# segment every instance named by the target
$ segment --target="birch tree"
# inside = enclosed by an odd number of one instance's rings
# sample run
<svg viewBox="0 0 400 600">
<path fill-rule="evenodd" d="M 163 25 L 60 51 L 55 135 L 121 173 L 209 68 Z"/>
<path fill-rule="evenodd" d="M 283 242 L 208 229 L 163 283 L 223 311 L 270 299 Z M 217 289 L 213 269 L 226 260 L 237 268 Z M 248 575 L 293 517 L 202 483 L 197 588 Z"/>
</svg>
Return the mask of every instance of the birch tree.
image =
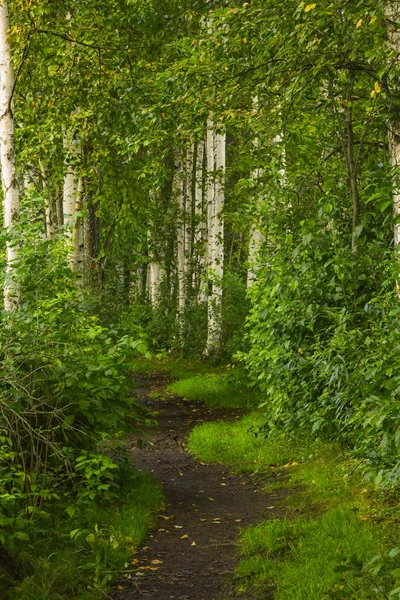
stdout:
<svg viewBox="0 0 400 600">
<path fill-rule="evenodd" d="M 80 158 L 82 152 L 80 140 L 69 133 L 64 136 L 64 147 L 66 156 L 65 161 L 65 168 L 63 198 L 63 222 L 65 229 L 65 237 L 70 246 L 68 256 L 68 260 L 71 270 L 75 272 L 79 270 L 82 264 L 81 248 L 83 235 L 81 219 L 77 216 L 81 209 L 82 205 L 83 182 L 78 173 L 77 164 Z"/>
<path fill-rule="evenodd" d="M 19 209 L 20 199 L 16 173 L 14 142 L 13 94 L 15 83 L 15 78 L 13 66 L 11 49 L 8 41 L 9 21 L 8 3 L 3 1 L 0 5 L 0 112 L 0 148 L 2 179 L 4 227 L 10 231 L 17 220 Z M 9 311 L 15 308 L 18 302 L 19 291 L 18 285 L 13 279 L 13 264 L 17 258 L 18 250 L 18 244 L 14 241 L 7 241 L 6 252 L 6 277 L 4 289 L 4 309 Z"/>
<path fill-rule="evenodd" d="M 208 294 L 207 310 L 208 314 L 207 333 L 207 341 L 205 351 L 206 357 L 215 354 L 220 350 L 221 334 L 222 282 L 224 263 L 224 227 L 222 214 L 224 207 L 224 183 L 225 167 L 226 137 L 225 133 L 217 133 L 211 117 L 208 121 L 207 132 L 207 188 L 208 228 L 207 256 L 210 287 Z"/>
</svg>

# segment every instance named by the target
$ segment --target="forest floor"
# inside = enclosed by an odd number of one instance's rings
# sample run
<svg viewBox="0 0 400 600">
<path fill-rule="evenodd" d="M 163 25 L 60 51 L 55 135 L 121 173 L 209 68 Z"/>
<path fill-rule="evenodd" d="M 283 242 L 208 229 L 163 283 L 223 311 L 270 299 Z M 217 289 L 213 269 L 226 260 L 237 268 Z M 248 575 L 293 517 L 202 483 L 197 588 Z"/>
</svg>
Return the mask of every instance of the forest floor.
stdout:
<svg viewBox="0 0 400 600">
<path fill-rule="evenodd" d="M 123 580 L 113 594 L 113 600 L 131 600 L 148 597 L 154 600 L 200 600 L 204 598 L 211 600 L 242 598 L 231 587 L 232 576 L 239 561 L 237 537 L 242 527 L 283 516 L 279 506 L 281 497 L 288 492 L 282 488 L 266 494 L 265 487 L 268 479 L 273 480 L 274 476 L 250 474 L 236 475 L 229 466 L 205 464 L 193 458 L 186 448 L 188 435 L 196 425 L 217 420 L 233 420 L 243 415 L 243 409 L 212 409 L 201 403 L 184 399 L 166 392 L 165 387 L 171 381 L 167 375 L 143 375 L 139 377 L 137 393 L 140 402 L 157 420 L 157 428 L 150 432 L 151 441 L 139 448 L 135 437 L 130 438 L 134 468 L 150 474 L 162 485 L 166 502 L 164 511 L 158 515 L 157 526 L 150 534 L 136 554 L 133 573 Z M 246 591 L 246 600 L 258 599 L 257 591 Z M 261 598 L 272 597 L 272 593 L 265 595 L 265 589 Z"/>
</svg>

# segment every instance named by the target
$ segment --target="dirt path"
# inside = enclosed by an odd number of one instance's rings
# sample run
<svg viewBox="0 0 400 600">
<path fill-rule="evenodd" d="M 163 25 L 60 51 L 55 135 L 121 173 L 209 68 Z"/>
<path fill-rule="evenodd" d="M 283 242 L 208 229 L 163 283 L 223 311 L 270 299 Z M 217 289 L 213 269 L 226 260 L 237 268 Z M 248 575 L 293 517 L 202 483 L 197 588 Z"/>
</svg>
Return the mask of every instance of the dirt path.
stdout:
<svg viewBox="0 0 400 600">
<path fill-rule="evenodd" d="M 166 380 L 158 377 L 150 379 L 143 378 L 140 385 L 141 402 L 152 411 L 157 411 L 158 428 L 152 434 L 153 445 L 139 449 L 132 443 L 134 464 L 139 469 L 152 474 L 162 485 L 166 499 L 166 510 L 158 519 L 158 528 L 151 533 L 138 553 L 137 571 L 129 579 L 120 583 L 124 590 L 114 590 L 113 600 L 133 600 L 147 598 L 154 600 L 220 600 L 240 598 L 230 590 L 231 576 L 238 561 L 237 537 L 241 527 L 278 516 L 277 510 L 271 507 L 278 502 L 279 491 L 267 494 L 262 489 L 266 484 L 248 475 L 240 476 L 234 475 L 230 468 L 218 465 L 207 465 L 194 460 L 184 447 L 190 431 L 197 423 L 224 418 L 233 419 L 242 413 L 234 410 L 211 410 L 199 403 L 186 401 L 178 397 L 166 397 L 156 400 L 149 397 L 149 393 L 165 387 Z M 260 597 L 255 593 L 250 597 L 247 591 L 245 600 L 255 600 Z M 271 597 L 264 592 L 261 598 Z"/>
</svg>

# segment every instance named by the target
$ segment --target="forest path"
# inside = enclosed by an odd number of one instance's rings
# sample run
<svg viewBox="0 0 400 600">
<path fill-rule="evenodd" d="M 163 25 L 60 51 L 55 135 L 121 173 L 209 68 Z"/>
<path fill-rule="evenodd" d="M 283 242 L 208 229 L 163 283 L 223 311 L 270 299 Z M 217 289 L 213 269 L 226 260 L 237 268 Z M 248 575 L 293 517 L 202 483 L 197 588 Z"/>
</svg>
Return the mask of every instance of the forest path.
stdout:
<svg viewBox="0 0 400 600">
<path fill-rule="evenodd" d="M 241 527 L 279 516 L 279 497 L 283 491 L 265 492 L 266 478 L 261 481 L 250 475 L 234 475 L 231 468 L 220 465 L 207 465 L 195 460 L 186 449 L 186 443 L 189 432 L 195 425 L 206 421 L 222 419 L 233 419 L 241 415 L 243 411 L 222 409 L 212 410 L 200 403 L 184 400 L 176 396 L 170 396 L 164 392 L 168 377 L 157 375 L 150 378 L 141 375 L 139 383 L 140 402 L 157 416 L 158 428 L 151 432 L 152 445 L 147 444 L 141 449 L 137 447 L 135 437 L 131 438 L 133 462 L 135 467 L 154 476 L 163 487 L 166 500 L 166 509 L 158 518 L 157 528 L 152 531 L 137 554 L 137 569 L 113 592 L 113 600 L 132 600 L 147 598 L 154 600 L 219 600 L 245 598 L 235 594 L 230 588 L 231 577 L 239 558 L 237 538 Z M 255 593 L 250 597 L 247 589 L 245 600 L 256 600 L 260 597 Z M 261 598 L 273 597 L 265 594 L 265 589 Z M 154 398 L 159 391 L 160 398 Z"/>
</svg>

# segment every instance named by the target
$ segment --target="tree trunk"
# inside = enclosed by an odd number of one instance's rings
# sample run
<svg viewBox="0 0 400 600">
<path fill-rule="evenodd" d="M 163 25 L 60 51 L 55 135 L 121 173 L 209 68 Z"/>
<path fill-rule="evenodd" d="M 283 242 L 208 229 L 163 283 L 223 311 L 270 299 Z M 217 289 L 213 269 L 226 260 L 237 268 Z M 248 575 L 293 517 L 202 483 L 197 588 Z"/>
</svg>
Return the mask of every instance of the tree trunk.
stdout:
<svg viewBox="0 0 400 600">
<path fill-rule="evenodd" d="M 1 113 L 0 122 L 0 157 L 2 176 L 4 226 L 9 231 L 16 222 L 19 211 L 20 200 L 16 172 L 14 145 L 14 135 L 13 92 L 15 80 L 11 51 L 8 41 L 9 21 L 8 3 L 3 1 L 0 5 L 0 109 Z M 4 307 L 8 312 L 17 306 L 19 298 L 19 290 L 18 285 L 13 279 L 13 264 L 18 254 L 18 244 L 14 241 L 7 241 L 6 252 L 6 279 L 4 287 Z"/>
<path fill-rule="evenodd" d="M 174 176 L 173 191 L 174 195 L 177 199 L 178 212 L 177 225 L 177 263 L 178 285 L 178 311 L 181 318 L 185 307 L 185 301 L 186 297 L 185 292 L 185 231 L 184 212 L 185 204 L 184 183 L 182 175 L 182 165 L 180 157 L 177 152 L 175 155 L 174 168 Z"/>
<path fill-rule="evenodd" d="M 354 256 L 357 256 L 359 248 L 358 241 L 359 235 L 358 228 L 360 224 L 360 202 L 357 178 L 357 166 L 354 151 L 354 135 L 352 113 L 351 103 L 354 84 L 354 73 L 349 73 L 349 89 L 347 105 L 345 111 L 345 117 L 347 144 L 347 167 L 351 191 L 353 208 L 352 239 L 352 249 Z"/>
<path fill-rule="evenodd" d="M 207 169 L 208 173 L 207 192 L 208 218 L 208 256 L 209 282 L 207 341 L 204 353 L 207 357 L 218 353 L 220 349 L 221 337 L 222 282 L 224 262 L 224 229 L 222 213 L 224 206 L 224 186 L 226 139 L 225 134 L 215 133 L 213 120 L 209 118 L 207 130 Z"/>
<path fill-rule="evenodd" d="M 199 142 L 196 144 L 195 157 L 196 162 L 194 175 L 195 179 L 195 200 L 194 237 L 194 280 L 195 288 L 198 295 L 201 288 L 202 280 L 205 274 L 205 261 L 204 252 L 207 235 L 207 219 L 204 213 L 204 168 L 205 146 L 204 142 Z M 208 296 L 199 297 L 202 300 L 206 300 Z"/>
<path fill-rule="evenodd" d="M 66 169 L 64 180 L 63 205 L 63 221 L 65 229 L 65 236 L 70 246 L 68 257 L 68 262 L 72 271 L 77 271 L 78 267 L 80 252 L 79 245 L 81 237 L 79 219 L 75 218 L 80 206 L 82 191 L 82 181 L 78 176 L 76 164 L 81 154 L 81 144 L 72 136 L 64 136 L 64 146 L 66 153 L 65 163 Z"/>
<path fill-rule="evenodd" d="M 44 163 L 40 160 L 40 169 L 41 173 L 45 204 L 45 221 L 46 237 L 49 239 L 53 238 L 54 234 L 54 214 L 53 201 L 50 189 L 49 184 L 48 172 Z"/>
<path fill-rule="evenodd" d="M 250 232 L 249 250 L 248 259 L 247 282 L 247 289 L 251 288 L 256 281 L 256 277 L 254 267 L 257 261 L 260 249 L 264 238 L 260 228 L 260 222 L 261 218 L 260 211 L 260 207 L 262 199 L 257 188 L 257 196 L 255 216 L 255 222 L 251 223 Z M 258 167 L 252 172 L 252 177 L 256 185 L 260 179 L 261 171 Z M 253 98 L 253 110 L 255 114 L 258 109 L 258 97 Z M 259 144 L 258 136 L 253 139 L 254 148 L 258 148 Z"/>
<path fill-rule="evenodd" d="M 86 191 L 83 197 L 84 212 L 83 227 L 83 274 L 85 284 L 91 288 L 99 290 L 100 288 L 100 283 L 98 263 L 97 258 L 99 251 L 99 221 L 96 212 L 96 206 L 91 205 Z"/>
<path fill-rule="evenodd" d="M 398 108 L 391 116 L 389 123 L 388 139 L 390 160 L 393 171 L 393 193 L 393 211 L 395 219 L 394 232 L 394 245 L 397 250 L 400 246 L 400 180 L 399 176 L 400 164 L 400 116 Z M 400 31 L 398 28 L 400 21 L 400 0 L 388 0 L 385 11 L 387 19 L 387 32 L 389 45 L 393 51 L 393 59 L 397 64 L 400 51 Z"/>
</svg>

